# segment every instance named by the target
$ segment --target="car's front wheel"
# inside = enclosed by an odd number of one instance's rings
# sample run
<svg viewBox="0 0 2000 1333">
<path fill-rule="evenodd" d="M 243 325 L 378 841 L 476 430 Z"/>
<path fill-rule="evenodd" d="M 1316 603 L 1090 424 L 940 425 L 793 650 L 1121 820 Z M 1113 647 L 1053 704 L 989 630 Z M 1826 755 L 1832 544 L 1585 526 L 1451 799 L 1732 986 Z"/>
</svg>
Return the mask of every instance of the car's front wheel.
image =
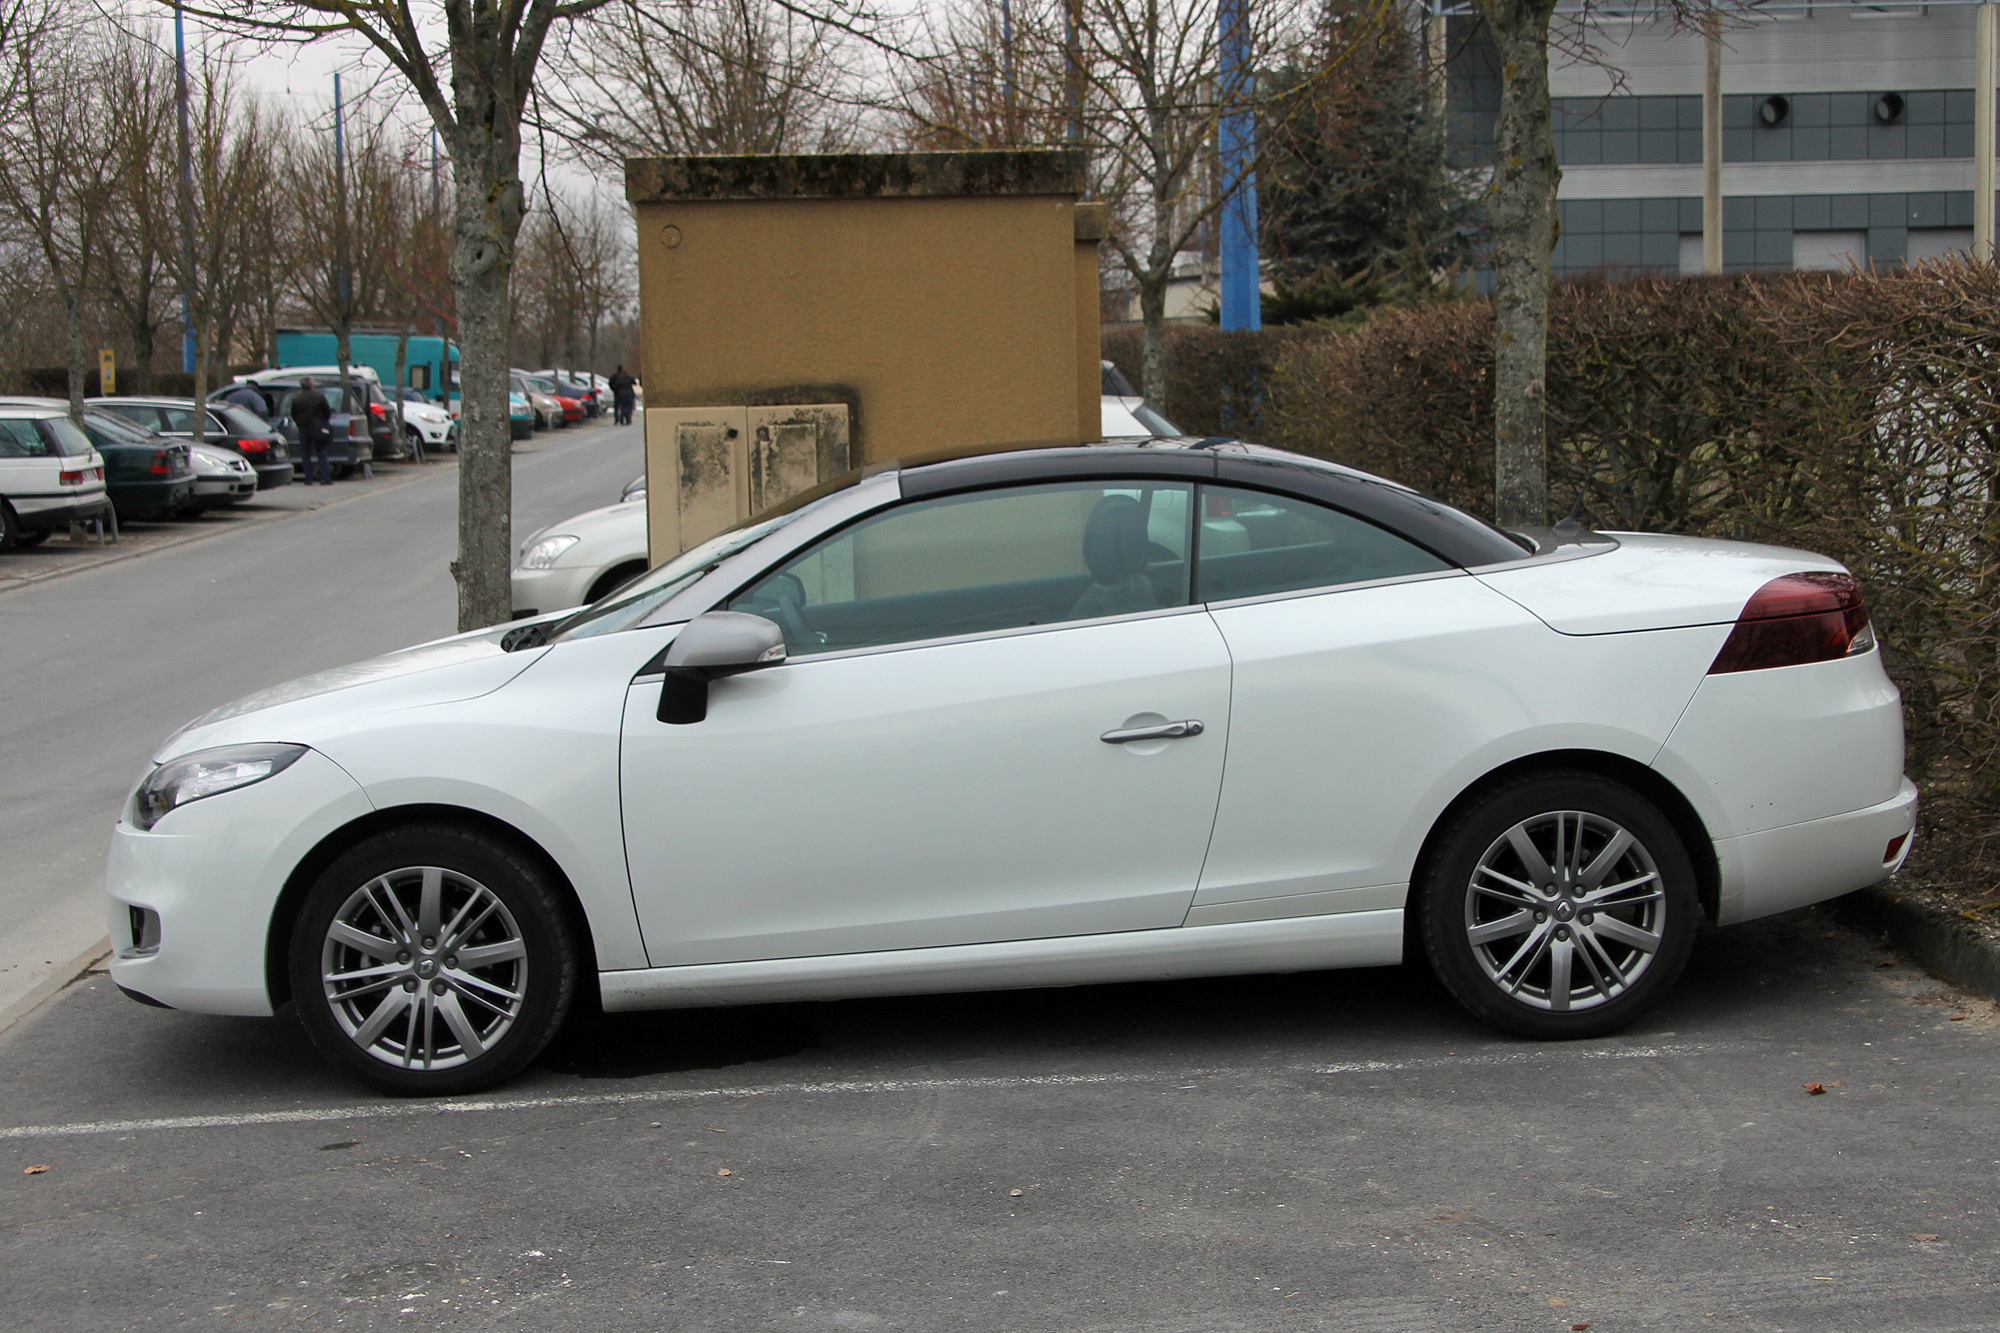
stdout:
<svg viewBox="0 0 2000 1333">
<path fill-rule="evenodd" d="M 1674 984 L 1691 951 L 1700 912 L 1692 864 L 1677 832 L 1648 800 L 1624 785 L 1584 771 L 1528 777 L 1492 791 L 1453 818 L 1414 893 L 1423 946 L 1440 981 L 1474 1016 L 1503 1031 L 1541 1038 L 1591 1037 L 1614 1031 L 1650 1008 Z"/>
<path fill-rule="evenodd" d="M 540 867 L 504 841 L 451 825 L 424 825 L 389 831 L 365 839 L 329 865 L 309 892 L 293 930 L 289 960 L 292 995 L 308 1033 L 324 1055 L 370 1084 L 395 1095 L 444 1095 L 483 1090 L 513 1075 L 539 1054 L 564 1019 L 576 988 L 579 953 L 556 890 Z"/>
</svg>

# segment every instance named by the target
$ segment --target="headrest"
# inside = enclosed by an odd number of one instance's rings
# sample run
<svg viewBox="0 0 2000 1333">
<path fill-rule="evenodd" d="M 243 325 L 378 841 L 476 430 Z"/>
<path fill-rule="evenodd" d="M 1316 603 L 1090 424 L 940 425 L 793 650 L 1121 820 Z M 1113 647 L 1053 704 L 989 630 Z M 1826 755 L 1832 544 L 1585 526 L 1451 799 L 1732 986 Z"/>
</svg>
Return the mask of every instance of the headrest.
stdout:
<svg viewBox="0 0 2000 1333">
<path fill-rule="evenodd" d="M 1110 495 L 1099 500 L 1088 514 L 1083 534 L 1083 556 L 1095 583 L 1110 585 L 1145 570 L 1149 557 L 1146 512 L 1139 502 L 1130 496 Z"/>
</svg>

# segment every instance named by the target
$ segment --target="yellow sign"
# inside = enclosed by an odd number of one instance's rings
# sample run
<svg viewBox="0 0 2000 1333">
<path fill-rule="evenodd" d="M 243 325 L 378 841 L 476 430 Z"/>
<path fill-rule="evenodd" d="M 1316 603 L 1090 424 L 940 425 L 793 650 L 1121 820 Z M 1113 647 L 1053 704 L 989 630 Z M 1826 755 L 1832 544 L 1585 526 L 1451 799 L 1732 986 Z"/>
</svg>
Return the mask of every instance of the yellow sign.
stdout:
<svg viewBox="0 0 2000 1333">
<path fill-rule="evenodd" d="M 100 384 L 99 394 L 106 396 L 116 395 L 116 375 L 114 351 L 109 348 L 101 348 L 99 352 Z"/>
</svg>

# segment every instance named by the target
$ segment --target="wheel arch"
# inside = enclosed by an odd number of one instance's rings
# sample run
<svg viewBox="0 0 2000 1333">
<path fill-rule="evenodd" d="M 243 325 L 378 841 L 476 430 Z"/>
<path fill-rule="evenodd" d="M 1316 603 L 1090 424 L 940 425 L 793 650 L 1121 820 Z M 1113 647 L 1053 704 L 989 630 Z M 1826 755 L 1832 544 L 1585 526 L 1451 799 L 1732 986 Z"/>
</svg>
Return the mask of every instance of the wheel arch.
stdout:
<svg viewBox="0 0 2000 1333">
<path fill-rule="evenodd" d="M 1442 846 L 1444 832 L 1464 809 L 1504 784 L 1543 772 L 1585 770 L 1624 784 L 1651 802 L 1679 834 L 1694 868 L 1701 907 L 1710 923 L 1718 917 L 1721 876 L 1712 835 L 1690 801 L 1672 782 L 1656 770 L 1627 757 L 1599 750 L 1569 749 L 1543 752 L 1518 758 L 1487 772 L 1460 792 L 1432 823 L 1413 866 L 1407 917 L 1414 931 L 1420 902 L 1417 890 Z"/>
<path fill-rule="evenodd" d="M 596 949 L 589 919 L 572 881 L 556 860 L 535 839 L 506 821 L 489 814 L 459 806 L 440 804 L 410 804 L 374 811 L 353 820 L 323 837 L 292 869 L 274 907 L 267 933 L 265 956 L 266 987 L 274 1010 L 291 999 L 288 960 L 291 933 L 306 895 L 322 872 L 358 840 L 386 831 L 415 824 L 451 824 L 508 842 L 543 868 L 557 888 L 580 949 L 578 987 L 574 1004 L 599 1007 Z"/>
<path fill-rule="evenodd" d="M 586 604 L 593 604 L 647 571 L 647 565 L 644 559 L 633 559 L 618 562 L 607 569 L 592 582 L 586 594 Z"/>
</svg>

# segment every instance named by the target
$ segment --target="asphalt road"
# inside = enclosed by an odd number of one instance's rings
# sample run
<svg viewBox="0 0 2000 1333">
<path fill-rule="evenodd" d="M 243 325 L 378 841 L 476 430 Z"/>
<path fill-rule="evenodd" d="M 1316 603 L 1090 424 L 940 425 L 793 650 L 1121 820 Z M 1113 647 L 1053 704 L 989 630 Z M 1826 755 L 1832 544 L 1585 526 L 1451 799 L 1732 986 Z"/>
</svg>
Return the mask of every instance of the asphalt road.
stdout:
<svg viewBox="0 0 2000 1333">
<path fill-rule="evenodd" d="M 457 468 L 446 463 L 405 484 L 362 491 L 319 509 L 0 594 L 0 1012 L 105 934 L 101 897 L 103 856 L 118 809 L 158 743 L 184 722 L 232 698 L 291 678 L 454 632 L 457 601 L 447 567 L 455 549 Z M 592 425 L 543 435 L 514 459 L 515 534 L 617 499 L 623 486 L 644 467 L 639 428 Z"/>
<path fill-rule="evenodd" d="M 0 1039 L 0 1309 L 10 1330 L 434 1327 L 475 1330 L 1063 1330 L 1067 1333 L 1480 1333 L 1485 1330 L 1990 1330 L 2000 1324 L 2000 1020 L 1811 912 L 1706 936 L 1682 985 L 1651 1018 L 1614 1039 L 1565 1046 L 1512 1042 L 1475 1027 L 1420 975 L 1395 970 L 638 1016 L 567 1034 L 519 1081 L 487 1097 L 443 1104 L 386 1101 L 360 1092 L 319 1060 L 291 1021 L 222 1019 L 143 1009 L 94 978 Z"/>
</svg>

